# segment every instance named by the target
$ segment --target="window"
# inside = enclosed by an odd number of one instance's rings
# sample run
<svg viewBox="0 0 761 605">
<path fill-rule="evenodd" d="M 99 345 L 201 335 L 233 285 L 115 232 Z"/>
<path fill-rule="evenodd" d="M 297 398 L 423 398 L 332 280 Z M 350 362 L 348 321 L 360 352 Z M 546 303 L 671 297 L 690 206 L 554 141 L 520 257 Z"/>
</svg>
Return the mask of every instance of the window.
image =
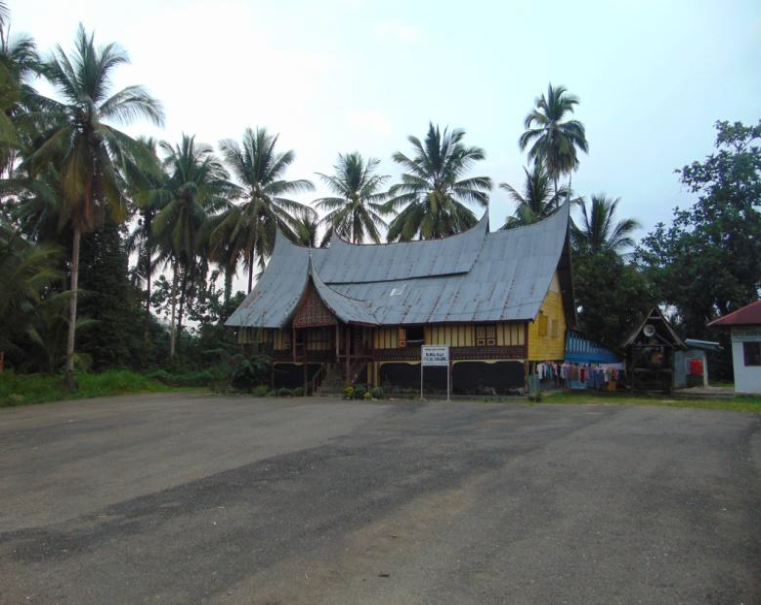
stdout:
<svg viewBox="0 0 761 605">
<path fill-rule="evenodd" d="M 550 322 L 550 332 L 551 338 L 555 339 L 559 337 L 559 321 L 555 319 L 551 319 Z"/>
<path fill-rule="evenodd" d="M 538 335 L 541 337 L 546 337 L 548 333 L 548 317 L 541 312 L 538 318 Z"/>
<path fill-rule="evenodd" d="M 405 328 L 406 336 L 406 341 L 407 345 L 419 345 L 424 344 L 424 328 L 421 326 L 416 326 L 412 327 Z"/>
<path fill-rule="evenodd" d="M 496 346 L 496 325 L 477 325 L 475 328 L 475 336 L 476 346 Z"/>
<path fill-rule="evenodd" d="M 743 342 L 744 362 L 744 366 L 761 366 L 761 342 Z"/>
</svg>

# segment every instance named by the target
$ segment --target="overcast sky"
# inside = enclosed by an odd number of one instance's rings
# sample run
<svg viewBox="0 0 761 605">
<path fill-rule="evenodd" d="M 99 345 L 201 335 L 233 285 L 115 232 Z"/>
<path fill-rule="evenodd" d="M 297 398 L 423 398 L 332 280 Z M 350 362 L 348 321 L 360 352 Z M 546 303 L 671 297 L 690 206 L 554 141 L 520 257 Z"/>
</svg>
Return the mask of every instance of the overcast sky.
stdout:
<svg viewBox="0 0 761 605">
<path fill-rule="evenodd" d="M 647 228 L 670 217 L 672 208 L 692 198 L 680 188 L 674 169 L 711 153 L 716 119 L 755 121 L 761 117 L 761 2 L 757 0 L 698 0 L 524 1 L 278 0 L 257 2 L 238 0 L 131 0 L 127 2 L 73 0 L 9 0 L 14 30 L 32 34 L 43 52 L 60 43 L 69 50 L 79 21 L 95 32 L 98 43 L 116 41 L 128 51 L 133 64 L 120 70 L 117 85 L 143 84 L 164 104 L 168 121 L 161 131 L 142 123 L 130 130 L 175 142 L 184 131 L 211 145 L 224 138 L 240 138 L 245 127 L 263 126 L 281 134 L 282 149 L 293 148 L 298 156 L 289 177 L 316 179 L 313 172 L 330 172 L 338 152 L 358 151 L 381 159 L 383 173 L 399 174 L 390 157 L 395 150 L 408 151 L 407 134 L 423 137 L 428 121 L 466 129 L 466 143 L 484 147 L 488 157 L 473 172 L 521 186 L 524 158 L 517 145 L 524 118 L 547 83 L 562 84 L 581 98 L 576 117 L 586 125 L 590 150 L 573 179 L 574 188 L 581 196 L 599 192 L 622 198 L 621 214 L 637 218 Z M 504 193 L 495 189 L 490 210 L 492 225 L 501 224 L 512 208 Z"/>
</svg>

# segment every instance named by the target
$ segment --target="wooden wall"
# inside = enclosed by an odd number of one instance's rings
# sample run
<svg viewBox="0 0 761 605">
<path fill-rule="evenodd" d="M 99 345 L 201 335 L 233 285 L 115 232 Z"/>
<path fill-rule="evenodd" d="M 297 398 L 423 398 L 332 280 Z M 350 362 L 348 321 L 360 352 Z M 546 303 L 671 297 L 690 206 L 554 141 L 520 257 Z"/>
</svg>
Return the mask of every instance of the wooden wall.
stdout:
<svg viewBox="0 0 761 605">
<path fill-rule="evenodd" d="M 529 336 L 528 351 L 529 359 L 534 361 L 559 360 L 563 358 L 566 332 L 566 324 L 562 298 L 557 273 L 553 279 L 546 297 L 535 320 L 529 324 Z"/>
<path fill-rule="evenodd" d="M 476 347 L 475 332 L 476 324 L 441 324 L 441 325 L 424 326 L 425 345 L 448 345 L 454 347 Z M 503 322 L 489 325 L 495 325 L 496 337 L 496 346 L 513 346 L 525 344 L 525 328 L 523 322 Z M 374 349 L 398 349 L 399 337 L 399 328 L 375 328 L 374 343 Z"/>
</svg>

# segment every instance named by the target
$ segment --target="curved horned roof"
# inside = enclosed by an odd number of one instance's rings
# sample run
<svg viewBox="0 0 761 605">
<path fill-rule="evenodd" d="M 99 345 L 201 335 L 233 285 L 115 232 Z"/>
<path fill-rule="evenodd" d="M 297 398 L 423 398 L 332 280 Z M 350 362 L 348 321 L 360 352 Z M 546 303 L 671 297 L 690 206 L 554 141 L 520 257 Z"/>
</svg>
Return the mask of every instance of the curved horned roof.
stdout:
<svg viewBox="0 0 761 605">
<path fill-rule="evenodd" d="M 272 257 L 254 289 L 227 322 L 228 326 L 278 328 L 288 324 L 310 279 L 328 308 L 343 322 L 377 325 L 394 325 L 454 322 L 533 320 L 537 315 L 558 265 L 567 265 L 569 206 L 567 202 L 552 216 L 533 225 L 489 233 L 486 214 L 471 230 L 443 239 L 376 245 L 356 245 L 334 238 L 327 249 L 310 249 L 297 246 L 279 233 Z M 570 290 L 570 276 L 565 281 L 565 288 Z M 565 312 L 572 315 L 572 306 Z"/>
</svg>

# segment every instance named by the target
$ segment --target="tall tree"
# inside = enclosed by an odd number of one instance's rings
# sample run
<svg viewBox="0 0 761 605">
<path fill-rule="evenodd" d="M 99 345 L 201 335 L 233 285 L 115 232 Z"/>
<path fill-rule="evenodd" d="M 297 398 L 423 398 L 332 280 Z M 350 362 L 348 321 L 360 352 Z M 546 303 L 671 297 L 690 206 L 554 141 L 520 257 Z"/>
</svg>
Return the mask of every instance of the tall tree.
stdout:
<svg viewBox="0 0 761 605">
<path fill-rule="evenodd" d="M 423 239 L 439 238 L 462 231 L 474 225 L 478 221 L 466 204 L 475 204 L 483 207 L 487 206 L 492 183 L 489 177 L 464 177 L 476 162 L 485 159 L 485 152 L 479 147 L 466 147 L 462 142 L 466 132 L 460 129 L 442 130 L 430 123 L 424 142 L 413 136 L 407 137 L 415 152 L 412 158 L 398 151 L 392 158 L 406 170 L 399 183 L 393 186 L 389 192 L 390 200 L 384 204 L 383 211 L 389 213 L 402 209 L 389 225 L 387 236 L 388 241 L 409 241 L 417 236 Z"/>
<path fill-rule="evenodd" d="M 160 147 L 165 155 L 163 162 L 166 177 L 162 187 L 143 196 L 144 202 L 162 208 L 153 220 L 153 232 L 162 257 L 171 264 L 173 270 L 172 303 L 172 335 L 170 355 L 175 353 L 176 334 L 181 332 L 183 316 L 189 289 L 199 273 L 199 254 L 203 242 L 202 229 L 210 216 L 228 207 L 230 198 L 235 192 L 229 180 L 228 172 L 209 146 L 196 143 L 193 136 L 183 135 L 181 142 L 174 146 L 162 141 Z M 176 297 L 179 292 L 179 312 L 175 318 Z M 177 328 L 175 333 L 175 319 Z"/>
<path fill-rule="evenodd" d="M 297 239 L 293 230 L 300 215 L 311 215 L 315 212 L 307 206 L 284 196 L 314 190 L 312 183 L 307 180 L 285 180 L 285 172 L 295 159 L 294 151 L 277 152 L 276 148 L 279 135 L 270 135 L 265 128 L 247 129 L 244 133 L 242 144 L 229 140 L 220 141 L 222 156 L 241 186 L 239 195 L 243 202 L 230 206 L 212 234 L 212 248 L 217 250 L 221 246 L 230 248 L 226 256 L 236 262 L 239 258 L 248 270 L 248 292 L 253 288 L 253 273 L 256 262 L 263 266 L 265 260 L 272 252 L 277 227 L 292 239 Z"/>
<path fill-rule="evenodd" d="M 146 118 L 159 125 L 163 123 L 163 111 L 160 104 L 140 86 L 130 86 L 112 94 L 112 79 L 115 68 L 128 62 L 127 54 L 113 43 L 97 49 L 93 39 L 80 24 L 73 52 L 70 56 L 59 45 L 53 55 L 43 66 L 43 74 L 57 90 L 61 100 L 49 100 L 57 125 L 45 142 L 31 156 L 33 163 L 47 163 L 54 159 L 59 160 L 64 210 L 71 223 L 72 232 L 71 275 L 71 292 L 67 344 L 66 383 L 68 388 L 75 390 L 74 361 L 80 243 L 81 235 L 99 227 L 108 214 L 116 221 L 123 219 L 125 202 L 118 170 L 143 151 L 135 140 L 107 122 L 128 124 L 139 118 Z"/>
<path fill-rule="evenodd" d="M 715 124 L 716 131 L 715 152 L 678 170 L 682 184 L 698 198 L 691 208 L 675 209 L 670 225 L 659 223 L 642 241 L 636 255 L 637 260 L 657 286 L 664 302 L 676 310 L 676 318 L 688 334 L 697 337 L 722 338 L 723 332 L 708 332 L 705 324 L 761 297 L 761 121 L 753 125 L 720 121 Z"/>
<path fill-rule="evenodd" d="M 585 201 L 581 199 L 582 225 L 571 224 L 571 229 L 574 245 L 578 251 L 587 251 L 593 254 L 606 251 L 610 251 L 621 254 L 626 248 L 633 248 L 635 244 L 631 234 L 641 226 L 635 219 L 624 219 L 616 222 L 615 214 L 621 198 L 611 199 L 602 194 L 592 195 L 590 208 L 588 209 Z"/>
<path fill-rule="evenodd" d="M 543 162 L 553 181 L 556 196 L 559 192 L 558 181 L 562 175 L 569 174 L 578 167 L 578 151 L 589 152 L 584 126 L 579 120 L 567 119 L 568 115 L 574 113 L 575 107 L 579 102 L 578 97 L 569 93 L 564 86 L 554 87 L 549 83 L 547 92 L 535 100 L 535 107 L 526 117 L 524 123 L 525 131 L 518 140 L 521 151 L 529 148 L 529 159 Z"/>
<path fill-rule="evenodd" d="M 552 189 L 550 176 L 541 161 L 535 161 L 531 172 L 524 166 L 525 180 L 522 193 L 507 183 L 500 183 L 500 187 L 507 192 L 516 205 L 515 213 L 508 218 L 503 228 L 507 228 L 535 223 L 551 215 L 557 208 L 560 200 L 567 198 L 570 194 L 568 188 L 562 186 L 556 194 Z"/>
<path fill-rule="evenodd" d="M 388 196 L 384 186 L 389 176 L 374 174 L 381 161 L 374 158 L 364 159 L 359 152 L 346 154 L 339 154 L 338 162 L 334 166 L 334 176 L 317 173 L 335 196 L 316 199 L 317 208 L 328 212 L 320 221 L 329 228 L 326 238 L 335 233 L 355 243 L 361 243 L 368 237 L 377 244 L 382 239 L 378 228 L 387 227 L 382 217 L 385 213 L 383 203 Z"/>
</svg>

